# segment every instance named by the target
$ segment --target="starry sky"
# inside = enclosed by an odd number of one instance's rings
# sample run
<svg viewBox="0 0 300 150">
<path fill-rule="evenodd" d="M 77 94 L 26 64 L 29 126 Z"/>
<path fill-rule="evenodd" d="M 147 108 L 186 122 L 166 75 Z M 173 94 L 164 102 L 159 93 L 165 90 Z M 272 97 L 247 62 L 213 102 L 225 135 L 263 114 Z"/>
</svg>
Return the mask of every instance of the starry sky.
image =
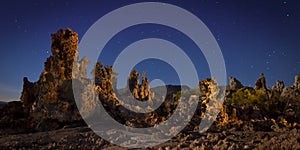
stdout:
<svg viewBox="0 0 300 150">
<path fill-rule="evenodd" d="M 240 80 L 244 85 L 253 86 L 260 73 L 263 72 L 267 79 L 268 87 L 274 85 L 277 79 L 284 81 L 286 85 L 292 85 L 295 75 L 300 74 L 300 2 L 297 0 L 266 0 L 262 1 L 258 0 L 247 1 L 229 0 L 224 1 L 202 0 L 168 0 L 159 2 L 169 3 L 184 8 L 199 17 L 207 26 L 215 37 L 222 51 L 225 60 L 228 77 L 233 76 Z M 45 61 L 51 54 L 50 48 L 51 42 L 50 34 L 55 33 L 58 29 L 70 27 L 79 34 L 79 40 L 94 22 L 109 12 L 120 7 L 130 4 L 144 1 L 140 0 L 116 1 L 103 0 L 99 1 L 63 1 L 59 0 L 47 1 L 30 0 L 24 1 L 11 0 L 9 1 L 2 1 L 0 7 L 0 15 L 1 19 L 0 24 L 0 51 L 1 55 L 0 64 L 1 68 L 0 89 L 0 101 L 18 100 L 22 89 L 23 76 L 27 76 L 30 81 L 36 81 L 41 73 Z M 166 39 L 175 43 L 182 47 L 194 62 L 200 79 L 204 79 L 211 76 L 205 59 L 197 47 L 183 34 L 171 28 L 163 26 L 151 24 L 144 24 L 131 27 L 119 33 L 108 43 L 99 59 L 107 65 L 112 65 L 115 58 L 121 50 L 129 44 L 140 39 L 152 37 Z M 158 78 L 162 79 L 166 84 L 178 84 L 178 77 L 172 68 L 166 63 L 155 59 L 142 61 L 135 68 L 140 71 L 145 70 L 150 80 Z"/>
</svg>

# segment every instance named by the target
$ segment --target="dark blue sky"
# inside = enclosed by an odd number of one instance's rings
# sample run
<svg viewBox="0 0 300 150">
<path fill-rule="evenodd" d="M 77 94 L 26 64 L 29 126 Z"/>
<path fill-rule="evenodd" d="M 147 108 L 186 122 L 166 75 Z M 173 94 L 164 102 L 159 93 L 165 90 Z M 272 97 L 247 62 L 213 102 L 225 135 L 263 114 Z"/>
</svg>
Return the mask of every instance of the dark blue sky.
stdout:
<svg viewBox="0 0 300 150">
<path fill-rule="evenodd" d="M 228 76 L 232 76 L 236 77 L 245 85 L 253 85 L 261 72 L 264 72 L 269 86 L 273 85 L 277 79 L 283 80 L 287 85 L 291 85 L 295 75 L 300 74 L 300 2 L 296 0 L 264 0 L 242 1 L 238 0 L 232 1 L 192 0 L 187 1 L 179 0 L 160 1 L 179 6 L 193 13 L 201 19 L 208 27 L 216 38 L 223 53 L 225 60 Z M 55 33 L 58 29 L 70 27 L 79 34 L 79 40 L 90 26 L 102 16 L 113 10 L 126 5 L 138 2 L 144 2 L 139 0 L 125 1 L 111 1 L 107 0 L 95 1 L 62 1 L 58 0 L 50 1 L 40 1 L 36 0 L 18 1 L 13 0 L 9 1 L 2 1 L 0 7 L 0 15 L 1 19 L 0 26 L 0 50 L 1 55 L 0 64 L 1 68 L 0 89 L 0 100 L 18 99 L 22 88 L 22 80 L 25 75 L 32 81 L 36 81 L 43 68 L 44 62 L 51 52 L 50 47 L 51 39 L 50 34 Z M 198 69 L 199 77 L 204 78 L 209 77 L 207 65 L 202 55 L 193 44 L 188 42 L 183 35 L 168 28 L 160 26 L 150 25 L 143 26 L 137 26 L 120 33 L 111 44 L 104 52 L 103 56 L 103 61 L 109 65 L 118 49 L 135 40 L 149 36 L 153 37 L 168 38 L 180 45 L 182 45 L 196 63 Z M 160 77 L 165 79 L 167 83 L 177 83 L 177 79 L 176 75 L 172 74 L 173 70 L 168 65 L 156 60 L 148 60 L 138 65 L 136 69 L 143 69 L 147 71 L 153 71 L 153 73 L 148 72 L 149 80 Z M 115 50 L 110 51 L 109 47 Z M 153 63 L 157 65 L 148 65 Z"/>
</svg>

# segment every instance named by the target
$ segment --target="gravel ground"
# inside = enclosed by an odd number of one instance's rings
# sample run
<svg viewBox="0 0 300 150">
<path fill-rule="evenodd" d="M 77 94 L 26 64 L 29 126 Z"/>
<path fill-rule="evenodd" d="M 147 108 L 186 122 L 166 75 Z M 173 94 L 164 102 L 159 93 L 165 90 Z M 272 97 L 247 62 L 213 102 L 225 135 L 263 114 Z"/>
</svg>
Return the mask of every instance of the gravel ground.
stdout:
<svg viewBox="0 0 300 150">
<path fill-rule="evenodd" d="M 217 133 L 204 133 L 202 134 L 194 132 L 185 133 L 181 133 L 172 139 L 164 143 L 154 147 L 146 148 L 144 149 L 300 149 L 300 130 L 295 129 L 291 130 L 284 130 L 277 132 L 259 132 L 237 131 L 230 131 L 230 130 Z M 99 137 L 87 127 L 77 127 L 75 128 L 69 128 L 45 132 L 41 132 L 25 134 L 5 135 L 0 136 L 0 149 L 127 149 L 111 144 Z"/>
</svg>

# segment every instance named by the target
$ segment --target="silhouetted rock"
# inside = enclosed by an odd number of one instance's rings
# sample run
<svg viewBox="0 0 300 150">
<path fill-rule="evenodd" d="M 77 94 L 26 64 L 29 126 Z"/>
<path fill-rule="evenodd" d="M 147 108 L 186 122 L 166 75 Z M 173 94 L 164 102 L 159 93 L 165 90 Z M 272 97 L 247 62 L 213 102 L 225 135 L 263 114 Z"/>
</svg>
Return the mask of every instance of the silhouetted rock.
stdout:
<svg viewBox="0 0 300 150">
<path fill-rule="evenodd" d="M 276 85 L 271 88 L 273 89 L 271 90 L 276 91 L 280 93 L 282 92 L 285 86 L 284 87 L 284 82 L 282 81 L 276 80 Z"/>
<path fill-rule="evenodd" d="M 267 91 L 266 80 L 263 73 L 261 73 L 259 79 L 256 81 L 254 89 L 257 90 L 261 89 L 265 91 Z"/>
<path fill-rule="evenodd" d="M 36 84 L 34 83 L 29 82 L 27 77 L 24 77 L 23 80 L 23 92 L 22 90 L 21 100 L 23 104 L 25 112 L 29 113 L 30 109 L 31 108 L 27 106 L 32 106 L 34 102 L 36 97 L 36 93 L 33 92 L 36 92 L 32 89 L 34 89 Z"/>
<path fill-rule="evenodd" d="M 4 134 L 13 134 L 27 132 L 32 130 L 30 127 L 29 121 L 26 119 L 24 118 L 27 118 L 27 114 L 24 111 L 21 101 L 15 101 L 7 103 L 4 107 L 0 107 L 0 135 Z"/>
<path fill-rule="evenodd" d="M 243 86 L 240 81 L 239 81 L 235 78 L 234 77 L 230 77 L 229 82 L 230 80 L 230 85 L 229 86 L 230 90 L 236 91 L 237 90 L 243 88 Z"/>
<path fill-rule="evenodd" d="M 0 101 L 0 108 L 7 105 L 7 102 Z"/>
<path fill-rule="evenodd" d="M 286 99 L 292 99 L 293 98 L 295 94 L 294 93 L 294 88 L 292 87 L 285 87 L 282 92 L 281 94 L 281 98 L 282 97 Z"/>
<path fill-rule="evenodd" d="M 288 99 L 294 99 L 298 98 L 296 97 L 300 95 L 300 75 L 296 75 L 298 76 L 295 76 L 295 79 L 294 83 L 292 87 L 286 87 L 284 88 L 282 94 L 281 92 L 281 97 Z"/>
</svg>

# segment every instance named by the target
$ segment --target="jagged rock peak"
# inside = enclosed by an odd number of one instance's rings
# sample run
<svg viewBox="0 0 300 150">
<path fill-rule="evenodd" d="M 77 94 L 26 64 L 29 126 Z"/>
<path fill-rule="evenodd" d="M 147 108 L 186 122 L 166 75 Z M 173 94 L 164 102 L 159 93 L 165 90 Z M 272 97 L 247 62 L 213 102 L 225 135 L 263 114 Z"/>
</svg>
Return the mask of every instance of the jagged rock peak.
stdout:
<svg viewBox="0 0 300 150">
<path fill-rule="evenodd" d="M 276 91 L 281 93 L 285 87 L 284 82 L 279 80 L 276 80 L 276 85 L 271 88 L 273 89 L 271 90 Z"/>
<path fill-rule="evenodd" d="M 70 59 L 77 59 L 78 53 L 78 35 L 75 31 L 74 33 L 70 28 L 68 28 L 65 30 L 61 29 L 56 32 L 56 33 L 51 35 L 52 39 L 51 51 L 53 56 L 58 58 L 62 60 L 66 60 L 66 61 Z"/>
<path fill-rule="evenodd" d="M 101 90 L 100 95 L 101 98 L 104 99 L 117 99 L 117 98 L 114 92 L 114 89 L 116 89 L 116 85 L 117 75 L 112 67 L 113 66 L 105 66 L 103 69 L 103 65 L 102 62 L 97 62 L 94 69 L 95 83 L 95 85 L 99 86 Z"/>
<path fill-rule="evenodd" d="M 45 64 L 45 68 L 40 78 L 43 81 L 47 80 L 60 79 L 65 80 L 70 79 L 72 78 L 72 74 L 73 62 L 78 60 L 78 34 L 70 29 L 69 28 L 65 30 L 62 30 L 62 29 L 51 35 L 52 39 L 52 43 L 51 48 L 52 56 L 51 56 L 46 60 Z M 49 72 L 51 75 L 46 76 Z"/>
<path fill-rule="evenodd" d="M 232 90 L 235 91 L 239 89 L 243 88 L 243 87 L 242 83 L 235 78 L 234 77 L 230 77 L 229 79 L 230 83 L 229 87 L 231 91 Z"/>
<path fill-rule="evenodd" d="M 257 90 L 261 89 L 262 90 L 267 91 L 266 80 L 263 73 L 261 73 L 259 79 L 256 81 L 254 89 Z"/>
<path fill-rule="evenodd" d="M 134 70 L 132 70 L 128 79 L 128 84 L 130 92 L 131 92 L 135 99 L 143 101 L 150 100 L 151 100 L 151 97 L 150 86 L 148 78 L 146 76 L 146 72 L 144 71 L 142 75 L 142 82 L 140 85 L 139 75 L 138 71 Z"/>
</svg>

